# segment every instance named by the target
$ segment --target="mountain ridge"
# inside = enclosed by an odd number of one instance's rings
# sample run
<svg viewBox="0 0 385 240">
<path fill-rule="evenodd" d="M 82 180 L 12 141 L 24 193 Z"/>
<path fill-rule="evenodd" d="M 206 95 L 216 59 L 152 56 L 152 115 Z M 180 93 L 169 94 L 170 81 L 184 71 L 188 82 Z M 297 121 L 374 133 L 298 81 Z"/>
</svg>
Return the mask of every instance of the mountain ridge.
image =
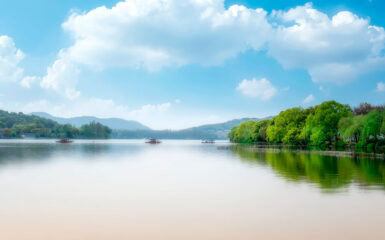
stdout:
<svg viewBox="0 0 385 240">
<path fill-rule="evenodd" d="M 273 117 L 257 118 L 252 118 L 248 117 L 231 120 L 219 123 L 208 124 L 177 130 L 154 130 L 136 121 L 117 118 L 99 118 L 92 116 L 84 116 L 68 118 L 56 117 L 44 112 L 34 112 L 30 115 L 33 115 L 49 119 L 57 122 L 61 124 L 71 124 L 78 128 L 82 125 L 93 121 L 98 122 L 109 127 L 113 130 L 113 138 L 131 139 L 138 138 L 147 138 L 190 139 L 227 139 L 227 136 L 232 127 L 238 126 L 240 123 L 251 120 L 256 121 L 267 119 L 271 119 Z"/>
<path fill-rule="evenodd" d="M 43 112 L 33 112 L 29 114 L 31 115 L 35 115 L 36 116 L 45 118 L 50 119 L 57 122 L 61 124 L 70 124 L 76 126 L 74 127 L 79 127 L 82 125 L 87 124 L 93 121 L 98 122 L 112 129 L 136 130 L 150 130 L 152 129 L 148 127 L 139 122 L 132 120 L 127 120 L 119 118 L 100 118 L 92 116 L 83 116 L 67 118 L 60 117 L 56 117 L 50 114 Z"/>
</svg>

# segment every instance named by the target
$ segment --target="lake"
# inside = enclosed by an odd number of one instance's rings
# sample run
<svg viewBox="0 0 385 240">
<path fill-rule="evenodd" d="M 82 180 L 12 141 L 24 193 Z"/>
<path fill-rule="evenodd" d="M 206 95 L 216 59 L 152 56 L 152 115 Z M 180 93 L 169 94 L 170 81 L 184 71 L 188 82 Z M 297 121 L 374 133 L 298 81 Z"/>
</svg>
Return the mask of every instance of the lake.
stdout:
<svg viewBox="0 0 385 240">
<path fill-rule="evenodd" d="M 202 144 L 198 141 L 166 141 L 158 145 L 148 145 L 142 140 L 116 140 L 94 141 L 78 140 L 71 144 L 58 144 L 53 140 L 0 140 L 0 240 L 111 240 L 116 239 L 155 240 L 220 240 L 291 239 L 382 239 L 385 235 L 385 164 L 383 160 L 322 156 L 315 154 L 285 153 L 259 153 L 240 150 L 218 149 L 218 146 L 226 146 L 231 143 Z"/>
</svg>

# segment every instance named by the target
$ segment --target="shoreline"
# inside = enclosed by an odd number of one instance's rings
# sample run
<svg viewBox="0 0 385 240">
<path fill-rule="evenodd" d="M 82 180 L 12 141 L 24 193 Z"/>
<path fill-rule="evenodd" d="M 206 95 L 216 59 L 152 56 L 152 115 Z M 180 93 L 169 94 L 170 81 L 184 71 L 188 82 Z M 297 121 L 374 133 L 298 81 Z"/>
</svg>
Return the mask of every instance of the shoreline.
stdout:
<svg viewBox="0 0 385 240">
<path fill-rule="evenodd" d="M 231 145 L 229 146 L 218 146 L 217 149 L 222 150 L 245 150 L 255 152 L 279 153 L 288 152 L 294 153 L 313 154 L 317 154 L 326 156 L 343 157 L 349 157 L 353 158 L 360 157 L 367 158 L 380 159 L 385 160 L 385 154 L 383 153 L 370 153 L 350 151 L 323 150 L 314 150 L 292 149 L 286 149 L 270 147 L 264 147 L 266 146 L 261 147 L 256 145 L 253 146 Z"/>
</svg>

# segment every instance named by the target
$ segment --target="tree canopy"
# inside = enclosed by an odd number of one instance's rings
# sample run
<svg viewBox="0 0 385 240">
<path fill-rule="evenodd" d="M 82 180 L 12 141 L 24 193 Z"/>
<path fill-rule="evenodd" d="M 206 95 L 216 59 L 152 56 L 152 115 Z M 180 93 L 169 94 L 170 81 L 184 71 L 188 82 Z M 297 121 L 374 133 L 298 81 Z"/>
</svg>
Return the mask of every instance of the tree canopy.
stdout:
<svg viewBox="0 0 385 240">
<path fill-rule="evenodd" d="M 244 143 L 261 142 L 279 144 L 304 145 L 325 145 L 352 144 L 361 145 L 375 144 L 376 146 L 385 145 L 385 111 L 383 106 L 373 106 L 367 103 L 363 103 L 358 107 L 352 110 L 349 105 L 339 103 L 335 101 L 326 101 L 317 106 L 304 109 L 301 107 L 294 107 L 281 112 L 271 120 L 255 121 L 249 121 L 241 124 L 231 130 L 228 136 L 232 142 Z"/>
</svg>

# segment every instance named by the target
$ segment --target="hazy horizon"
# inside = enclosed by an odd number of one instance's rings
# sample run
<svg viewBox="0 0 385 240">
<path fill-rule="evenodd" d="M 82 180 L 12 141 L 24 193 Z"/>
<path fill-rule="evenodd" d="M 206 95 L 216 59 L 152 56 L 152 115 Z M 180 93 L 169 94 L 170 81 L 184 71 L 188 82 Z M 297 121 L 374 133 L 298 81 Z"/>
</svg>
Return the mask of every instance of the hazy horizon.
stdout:
<svg viewBox="0 0 385 240">
<path fill-rule="evenodd" d="M 261 119 L 270 118 L 273 116 L 260 117 L 262 118 L 247 116 L 245 117 L 235 118 L 233 119 L 229 119 L 217 122 L 207 123 L 204 122 L 201 124 L 189 126 L 182 128 L 169 128 L 157 129 L 151 128 L 151 127 L 144 124 L 143 125 L 150 128 L 152 130 L 181 130 L 189 128 L 197 127 L 205 125 L 218 124 L 224 123 L 229 121 L 241 119 Z M 136 121 L 136 120 L 122 118 L 116 117 L 99 117 L 86 115 L 82 115 L 70 117 L 65 117 L 57 116 L 50 114 L 46 112 L 31 112 L 25 114 L 33 115 L 37 113 L 49 114 L 51 116 L 55 118 L 65 118 L 63 119 L 79 118 L 86 117 L 104 119 L 120 119 L 128 121 L 135 121 L 141 123 L 140 121 Z"/>
</svg>

